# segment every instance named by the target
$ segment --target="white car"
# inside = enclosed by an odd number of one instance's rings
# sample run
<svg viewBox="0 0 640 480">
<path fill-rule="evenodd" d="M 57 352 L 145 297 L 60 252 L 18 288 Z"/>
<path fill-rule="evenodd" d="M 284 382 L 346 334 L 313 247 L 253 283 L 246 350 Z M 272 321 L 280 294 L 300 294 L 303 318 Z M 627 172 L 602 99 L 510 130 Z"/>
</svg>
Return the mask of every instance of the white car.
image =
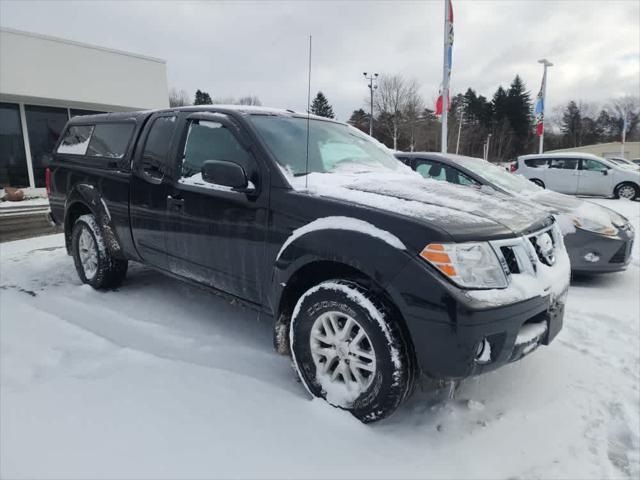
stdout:
<svg viewBox="0 0 640 480">
<path fill-rule="evenodd" d="M 551 154 L 526 155 L 518 157 L 515 171 L 541 187 L 566 194 L 613 196 L 617 198 L 636 199 L 640 197 L 640 170 L 632 166 L 620 165 L 607 159 L 590 154 L 580 153 L 555 153 Z"/>
</svg>

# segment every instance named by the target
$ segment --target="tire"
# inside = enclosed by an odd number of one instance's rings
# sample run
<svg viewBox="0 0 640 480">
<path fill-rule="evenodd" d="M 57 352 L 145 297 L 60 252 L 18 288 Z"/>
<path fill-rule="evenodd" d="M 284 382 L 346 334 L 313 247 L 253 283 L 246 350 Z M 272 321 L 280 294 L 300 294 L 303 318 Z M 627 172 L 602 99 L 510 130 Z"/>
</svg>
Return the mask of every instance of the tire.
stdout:
<svg viewBox="0 0 640 480">
<path fill-rule="evenodd" d="M 126 276 L 128 265 L 127 260 L 113 258 L 108 250 L 101 230 L 92 214 L 87 214 L 79 217 L 74 224 L 72 234 L 72 254 L 77 273 L 82 282 L 90 285 L 96 289 L 114 288 L 120 285 Z"/>
<path fill-rule="evenodd" d="M 544 183 L 542 180 L 538 179 L 530 179 L 531 182 L 537 185 L 542 188 L 546 188 Z"/>
<path fill-rule="evenodd" d="M 614 197 L 618 199 L 622 198 L 630 200 L 638 199 L 640 196 L 640 190 L 638 186 L 630 182 L 623 182 L 615 187 L 614 192 Z"/>
<path fill-rule="evenodd" d="M 416 375 L 412 349 L 398 320 L 382 302 L 358 284 L 343 280 L 329 280 L 311 288 L 298 300 L 292 316 L 289 338 L 293 362 L 302 382 L 311 395 L 322 398 L 335 407 L 347 410 L 364 423 L 378 421 L 392 414 L 413 391 Z"/>
</svg>

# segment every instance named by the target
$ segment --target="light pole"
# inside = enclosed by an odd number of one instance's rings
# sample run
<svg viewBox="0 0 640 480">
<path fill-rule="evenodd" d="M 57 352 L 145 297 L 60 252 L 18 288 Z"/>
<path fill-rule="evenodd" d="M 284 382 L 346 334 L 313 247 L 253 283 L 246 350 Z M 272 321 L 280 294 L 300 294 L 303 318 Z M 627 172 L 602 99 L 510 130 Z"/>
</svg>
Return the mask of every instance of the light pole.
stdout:
<svg viewBox="0 0 640 480">
<path fill-rule="evenodd" d="M 369 76 L 367 72 L 363 72 L 365 79 L 368 80 L 368 87 L 370 90 L 370 124 L 369 135 L 373 137 L 373 98 L 374 92 L 378 87 L 376 83 L 378 75 L 378 73 L 374 73 Z"/>
<path fill-rule="evenodd" d="M 544 112 L 546 105 L 546 94 L 547 72 L 547 68 L 554 65 L 546 59 L 541 59 L 537 62 L 544 65 L 544 69 L 541 90 L 541 114 L 542 128 L 539 135 L 539 154 L 543 154 L 544 134 Z"/>
</svg>

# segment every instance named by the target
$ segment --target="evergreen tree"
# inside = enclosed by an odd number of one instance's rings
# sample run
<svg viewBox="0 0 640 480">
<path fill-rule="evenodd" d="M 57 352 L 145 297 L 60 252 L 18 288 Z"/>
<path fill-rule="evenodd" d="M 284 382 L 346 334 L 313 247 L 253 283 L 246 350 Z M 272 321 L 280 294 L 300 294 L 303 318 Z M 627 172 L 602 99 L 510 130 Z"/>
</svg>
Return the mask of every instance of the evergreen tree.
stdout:
<svg viewBox="0 0 640 480">
<path fill-rule="evenodd" d="M 507 116 L 507 92 L 500 85 L 494 94 L 491 103 L 492 117 L 494 124 L 500 124 Z"/>
<path fill-rule="evenodd" d="M 370 115 L 368 114 L 362 109 L 354 110 L 348 122 L 348 123 L 362 131 L 369 134 L 369 123 Z"/>
<path fill-rule="evenodd" d="M 321 91 L 319 91 L 314 99 L 312 104 L 310 113 L 320 116 L 328 118 L 334 118 L 334 113 L 332 107 L 329 103 L 327 99 Z"/>
<path fill-rule="evenodd" d="M 506 113 L 512 128 L 520 140 L 526 139 L 531 130 L 531 105 L 530 94 L 526 91 L 525 86 L 520 77 L 516 75 L 507 93 L 507 100 L 506 105 L 507 109 Z"/>
<path fill-rule="evenodd" d="M 198 89 L 195 94 L 194 105 L 210 105 L 213 103 L 209 93 L 202 91 Z"/>
</svg>

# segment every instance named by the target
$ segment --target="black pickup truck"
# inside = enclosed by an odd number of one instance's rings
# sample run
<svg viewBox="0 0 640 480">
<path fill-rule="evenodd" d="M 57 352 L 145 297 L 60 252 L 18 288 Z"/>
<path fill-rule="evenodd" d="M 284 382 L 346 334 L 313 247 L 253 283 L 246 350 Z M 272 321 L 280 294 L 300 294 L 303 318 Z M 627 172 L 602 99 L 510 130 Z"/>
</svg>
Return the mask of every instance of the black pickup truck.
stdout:
<svg viewBox="0 0 640 480">
<path fill-rule="evenodd" d="M 168 274 L 235 298 L 273 320 L 275 349 L 290 355 L 305 388 L 368 423 L 390 415 L 410 394 L 419 373 L 435 379 L 460 379 L 485 372 L 518 359 L 555 338 L 562 325 L 564 301 L 569 279 L 569 263 L 559 230 L 551 217 L 510 197 L 426 180 L 396 160 L 384 146 L 347 124 L 289 111 L 251 107 L 202 106 L 150 111 L 96 115 L 71 118 L 57 146 L 46 177 L 53 219 L 64 226 L 66 245 L 82 281 L 100 289 L 117 287 L 125 278 L 129 261 L 137 261 Z"/>
</svg>

